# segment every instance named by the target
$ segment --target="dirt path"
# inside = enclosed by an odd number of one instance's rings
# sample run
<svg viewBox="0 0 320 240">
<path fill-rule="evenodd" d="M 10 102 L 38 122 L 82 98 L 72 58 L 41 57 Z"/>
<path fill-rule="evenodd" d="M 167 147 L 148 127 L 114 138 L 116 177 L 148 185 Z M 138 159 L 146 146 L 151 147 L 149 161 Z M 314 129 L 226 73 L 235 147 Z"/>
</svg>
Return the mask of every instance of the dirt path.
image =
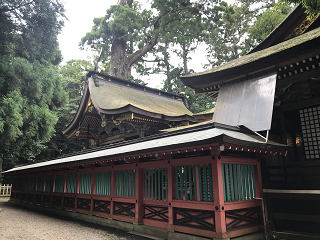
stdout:
<svg viewBox="0 0 320 240">
<path fill-rule="evenodd" d="M 107 240 L 127 240 L 125 239 L 134 240 L 145 240 L 148 238 L 145 238 L 129 234 L 123 231 L 89 223 L 68 219 L 64 219 L 60 217 L 44 214 L 38 211 L 33 211 L 8 203 L 9 198 L 0 197 L 0 207 L 2 210 L 0 213 L 0 240 L 19 240 L 17 239 L 25 240 L 44 240 L 67 239 L 83 240 L 87 239 L 94 240 L 98 240 L 102 239 Z"/>
</svg>

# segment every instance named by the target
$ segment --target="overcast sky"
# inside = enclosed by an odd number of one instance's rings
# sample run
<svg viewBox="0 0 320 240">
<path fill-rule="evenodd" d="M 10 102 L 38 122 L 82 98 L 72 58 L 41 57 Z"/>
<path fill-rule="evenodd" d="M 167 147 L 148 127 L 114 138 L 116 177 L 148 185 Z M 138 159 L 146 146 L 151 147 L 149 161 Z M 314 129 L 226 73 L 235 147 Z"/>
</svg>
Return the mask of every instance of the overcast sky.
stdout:
<svg viewBox="0 0 320 240">
<path fill-rule="evenodd" d="M 68 20 L 65 21 L 65 25 L 61 33 L 58 38 L 59 43 L 63 56 L 63 63 L 69 60 L 74 59 L 91 59 L 93 53 L 80 50 L 78 45 L 81 39 L 86 33 L 90 31 L 93 25 L 93 19 L 96 17 L 100 17 L 104 16 L 107 9 L 112 5 L 117 3 L 117 0 L 70 0 L 64 0 L 64 3 Z M 197 51 L 189 65 L 191 68 L 198 72 L 204 70 L 201 64 L 207 63 L 204 51 Z M 143 77 L 143 80 L 148 82 L 150 87 L 160 87 L 163 76 L 153 76 Z M 145 2 L 145 0 L 141 0 L 138 2 Z M 139 77 L 134 72 L 135 77 Z"/>
</svg>

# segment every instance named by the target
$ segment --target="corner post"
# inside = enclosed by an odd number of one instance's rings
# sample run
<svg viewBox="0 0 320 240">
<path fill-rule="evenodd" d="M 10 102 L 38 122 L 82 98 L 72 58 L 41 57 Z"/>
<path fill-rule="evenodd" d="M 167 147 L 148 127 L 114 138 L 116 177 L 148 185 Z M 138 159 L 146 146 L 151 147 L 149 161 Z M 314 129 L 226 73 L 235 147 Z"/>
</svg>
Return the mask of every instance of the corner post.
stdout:
<svg viewBox="0 0 320 240">
<path fill-rule="evenodd" d="M 215 147 L 211 152 L 211 156 L 213 160 L 212 167 L 213 187 L 214 197 L 215 213 L 214 211 L 215 217 L 215 222 L 216 232 L 219 236 L 223 238 L 223 236 L 226 232 L 226 219 L 225 217 L 224 198 L 223 180 L 222 175 L 222 168 L 220 150 L 219 146 L 215 146 Z"/>
<path fill-rule="evenodd" d="M 174 214 L 173 207 L 171 206 L 173 199 L 173 193 L 174 187 L 173 187 L 175 183 L 175 177 L 177 177 L 173 175 L 175 171 L 173 169 L 171 161 L 171 154 L 170 157 L 167 161 L 168 177 L 168 209 L 169 225 L 173 225 L 174 223 Z M 176 185 L 175 187 L 177 187 Z"/>
</svg>

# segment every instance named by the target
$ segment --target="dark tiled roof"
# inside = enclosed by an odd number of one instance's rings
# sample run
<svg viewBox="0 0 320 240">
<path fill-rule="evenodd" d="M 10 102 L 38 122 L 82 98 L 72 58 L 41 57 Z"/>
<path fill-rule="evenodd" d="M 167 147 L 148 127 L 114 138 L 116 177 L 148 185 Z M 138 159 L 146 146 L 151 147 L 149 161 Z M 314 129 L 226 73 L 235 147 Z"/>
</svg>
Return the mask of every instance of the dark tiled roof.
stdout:
<svg viewBox="0 0 320 240">
<path fill-rule="evenodd" d="M 252 148 L 257 148 L 264 149 L 269 151 L 275 149 L 275 150 L 286 151 L 291 149 L 291 146 L 284 145 L 268 140 L 267 144 L 265 140 L 247 129 L 243 129 L 240 127 L 233 127 L 226 125 L 214 123 L 204 123 L 191 126 L 185 129 L 177 129 L 177 131 L 167 132 L 139 139 L 137 139 L 90 150 L 86 152 L 82 152 L 49 161 L 41 162 L 22 166 L 18 166 L 3 173 L 7 173 L 56 165 L 74 163 L 93 160 L 95 159 L 119 157 L 135 154 L 174 149 L 181 147 L 190 147 L 201 146 L 205 144 L 224 143 L 235 144 Z"/>
</svg>

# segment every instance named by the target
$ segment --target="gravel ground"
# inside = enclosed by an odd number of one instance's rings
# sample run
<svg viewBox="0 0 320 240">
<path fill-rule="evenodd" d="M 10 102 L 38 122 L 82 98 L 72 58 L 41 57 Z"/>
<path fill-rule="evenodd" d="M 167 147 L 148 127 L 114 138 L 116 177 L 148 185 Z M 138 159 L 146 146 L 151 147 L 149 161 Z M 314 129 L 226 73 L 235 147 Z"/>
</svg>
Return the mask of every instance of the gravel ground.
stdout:
<svg viewBox="0 0 320 240">
<path fill-rule="evenodd" d="M 16 240 L 20 239 L 27 240 L 39 240 L 70 239 L 82 240 L 87 239 L 94 240 L 98 240 L 102 239 L 107 240 L 127 240 L 125 239 L 134 240 L 147 240 L 148 238 L 133 235 L 119 230 L 72 219 L 64 219 L 58 216 L 55 216 L 42 213 L 39 211 L 34 211 L 15 205 L 8 203 L 9 198 L 0 197 L 0 240 Z"/>
</svg>

